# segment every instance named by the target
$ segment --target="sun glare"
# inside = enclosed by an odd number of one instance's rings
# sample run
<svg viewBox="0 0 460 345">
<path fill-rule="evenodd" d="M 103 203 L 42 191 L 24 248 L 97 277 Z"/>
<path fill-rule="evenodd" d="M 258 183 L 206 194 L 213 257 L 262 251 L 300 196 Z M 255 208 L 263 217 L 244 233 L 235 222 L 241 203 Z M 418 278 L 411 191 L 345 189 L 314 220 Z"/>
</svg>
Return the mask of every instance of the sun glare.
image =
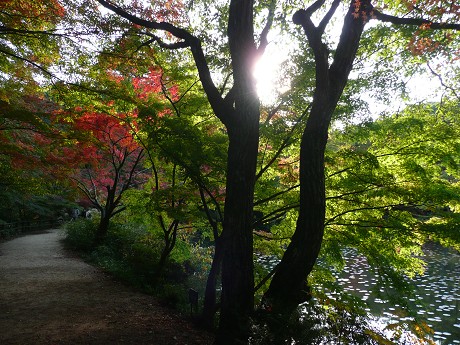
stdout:
<svg viewBox="0 0 460 345">
<path fill-rule="evenodd" d="M 280 50 L 275 49 L 276 47 L 269 45 L 265 53 L 256 64 L 254 71 L 254 75 L 257 85 L 256 85 L 259 98 L 262 103 L 266 105 L 270 105 L 275 103 L 280 93 L 287 91 L 289 84 L 289 80 L 280 77 L 281 71 L 281 66 L 287 57 L 286 53 L 282 54 Z"/>
</svg>

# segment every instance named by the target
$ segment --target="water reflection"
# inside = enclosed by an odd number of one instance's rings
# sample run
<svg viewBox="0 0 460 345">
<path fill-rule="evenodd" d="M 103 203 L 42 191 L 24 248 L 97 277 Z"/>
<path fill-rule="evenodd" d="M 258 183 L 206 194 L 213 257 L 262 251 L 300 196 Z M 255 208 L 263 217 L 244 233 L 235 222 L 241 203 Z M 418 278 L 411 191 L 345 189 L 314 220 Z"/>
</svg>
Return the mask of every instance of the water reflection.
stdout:
<svg viewBox="0 0 460 345">
<path fill-rule="evenodd" d="M 454 251 L 435 244 L 431 244 L 424 247 L 424 259 L 427 264 L 425 273 L 413 279 L 415 294 L 409 301 L 410 308 L 417 311 L 418 318 L 425 321 L 434 331 L 433 338 L 437 344 L 442 345 L 460 344 L 460 254 Z M 378 285 L 378 276 L 369 266 L 365 258 L 359 255 L 352 248 L 344 251 L 346 265 L 344 271 L 336 275 L 338 283 L 346 292 L 356 295 L 361 299 L 367 302 L 369 306 L 368 312 L 375 316 L 373 326 L 380 326 L 381 330 L 387 325 L 397 322 L 411 321 L 413 318 L 401 315 L 399 305 L 391 303 L 374 293 L 375 290 L 385 293 Z M 259 255 L 257 259 L 258 263 L 271 270 L 278 262 L 276 257 Z"/>
<path fill-rule="evenodd" d="M 424 320 L 435 332 L 433 337 L 437 344 L 443 345 L 460 344 L 460 313 L 459 309 L 460 293 L 460 254 L 437 245 L 432 244 L 424 248 L 424 258 L 427 263 L 427 268 L 424 274 L 414 278 L 415 298 L 410 299 L 410 306 L 417 311 L 418 317 Z M 369 311 L 377 317 L 375 321 L 382 324 L 388 324 L 398 321 L 407 321 L 411 318 L 398 315 L 398 305 L 394 305 L 370 292 L 377 287 L 377 276 L 372 274 L 364 257 L 359 256 L 352 250 L 345 251 L 346 265 L 344 272 L 337 276 L 338 281 L 345 291 L 357 295 L 368 303 L 370 307 Z"/>
</svg>

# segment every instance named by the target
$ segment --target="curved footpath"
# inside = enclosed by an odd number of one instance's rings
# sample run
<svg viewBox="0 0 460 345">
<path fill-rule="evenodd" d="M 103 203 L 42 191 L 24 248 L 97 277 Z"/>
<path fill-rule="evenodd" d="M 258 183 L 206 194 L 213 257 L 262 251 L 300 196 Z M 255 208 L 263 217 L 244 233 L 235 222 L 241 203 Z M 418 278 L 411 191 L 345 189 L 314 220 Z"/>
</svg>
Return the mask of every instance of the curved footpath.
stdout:
<svg viewBox="0 0 460 345">
<path fill-rule="evenodd" d="M 213 339 L 207 334 L 194 329 L 192 325 L 169 309 L 162 306 L 153 297 L 140 293 L 112 280 L 106 275 L 63 249 L 60 230 L 51 230 L 40 233 L 32 234 L 0 244 L 0 345 L 17 344 L 89 344 L 156 344 L 160 345 L 211 344 Z"/>
</svg>

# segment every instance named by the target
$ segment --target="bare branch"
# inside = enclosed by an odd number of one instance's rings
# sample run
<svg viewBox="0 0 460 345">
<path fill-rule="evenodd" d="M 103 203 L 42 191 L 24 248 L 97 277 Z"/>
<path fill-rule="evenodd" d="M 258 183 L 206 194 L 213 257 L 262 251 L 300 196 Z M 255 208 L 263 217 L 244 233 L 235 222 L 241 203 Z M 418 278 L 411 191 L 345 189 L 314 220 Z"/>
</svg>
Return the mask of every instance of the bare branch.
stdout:
<svg viewBox="0 0 460 345">
<path fill-rule="evenodd" d="M 266 282 L 274 275 L 277 269 L 279 264 L 277 264 L 269 273 L 269 274 L 264 277 L 254 288 L 254 293 L 258 291 L 265 283 Z"/>
<path fill-rule="evenodd" d="M 456 98 L 460 100 L 460 96 L 453 87 L 450 86 L 446 84 L 445 83 L 441 75 L 435 71 L 434 70 L 427 61 L 427 66 L 432 74 L 437 77 L 443 87 L 449 90 L 453 93 Z"/>
<path fill-rule="evenodd" d="M 149 32 L 140 32 L 143 34 L 153 38 L 148 41 L 142 44 L 140 47 L 148 45 L 152 43 L 157 42 L 160 47 L 162 48 L 174 50 L 188 47 L 190 45 L 185 41 L 180 41 L 173 43 L 167 43 L 163 41 L 160 37 Z"/>
<path fill-rule="evenodd" d="M 203 189 L 200 185 L 199 187 L 199 191 L 201 200 L 203 204 L 204 208 L 208 221 L 212 228 L 214 238 L 215 242 L 217 240 L 219 236 L 218 231 L 218 226 L 216 221 L 212 218 L 209 207 L 204 194 Z"/>
</svg>

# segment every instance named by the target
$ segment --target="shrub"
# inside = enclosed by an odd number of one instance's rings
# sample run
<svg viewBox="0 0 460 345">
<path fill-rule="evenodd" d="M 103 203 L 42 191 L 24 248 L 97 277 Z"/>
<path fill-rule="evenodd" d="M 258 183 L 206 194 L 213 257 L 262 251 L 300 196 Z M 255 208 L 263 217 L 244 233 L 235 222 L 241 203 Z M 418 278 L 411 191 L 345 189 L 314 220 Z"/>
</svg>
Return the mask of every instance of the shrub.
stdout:
<svg viewBox="0 0 460 345">
<path fill-rule="evenodd" d="M 66 224 L 65 229 L 66 236 L 64 241 L 66 245 L 71 249 L 80 251 L 89 252 L 92 250 L 96 231 L 98 222 L 96 220 L 82 219 L 77 220 Z"/>
<path fill-rule="evenodd" d="M 146 292 L 155 294 L 168 304 L 185 312 L 189 312 L 187 293 L 189 288 L 194 288 L 203 296 L 206 279 L 206 273 L 210 265 L 211 250 L 192 246 L 185 239 L 178 239 L 175 248 L 166 262 L 164 267 L 160 268 L 158 264 L 164 244 L 161 233 L 148 230 L 145 226 L 127 222 L 119 223 L 113 220 L 110 224 L 107 236 L 101 245 L 96 248 L 93 247 L 98 220 L 89 220 L 84 219 L 68 223 L 66 227 L 66 237 L 65 242 L 69 248 L 87 253 L 86 259 L 110 273 L 116 278 L 121 280 Z"/>
</svg>

